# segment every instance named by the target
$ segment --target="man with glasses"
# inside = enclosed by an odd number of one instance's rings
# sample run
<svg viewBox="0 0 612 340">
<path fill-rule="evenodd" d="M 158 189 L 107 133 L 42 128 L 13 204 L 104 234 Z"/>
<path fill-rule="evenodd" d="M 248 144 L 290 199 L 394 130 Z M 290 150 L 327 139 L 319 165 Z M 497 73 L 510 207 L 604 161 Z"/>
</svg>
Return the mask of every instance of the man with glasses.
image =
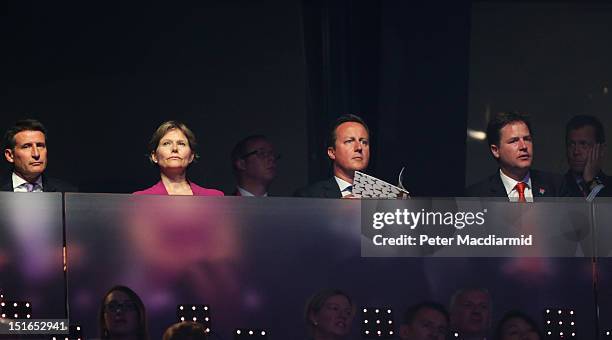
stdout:
<svg viewBox="0 0 612 340">
<path fill-rule="evenodd" d="M 346 114 L 341 116 L 335 121 L 330 130 L 327 149 L 327 154 L 332 162 L 333 173 L 333 177 L 327 180 L 321 181 L 296 191 L 295 196 L 302 197 L 337 198 L 348 198 L 353 197 L 352 190 L 354 176 L 356 171 L 362 171 L 368 166 L 370 154 L 370 147 L 369 130 L 366 124 L 360 117 L 350 114 Z"/>
<path fill-rule="evenodd" d="M 612 196 L 612 190 L 609 177 L 603 173 L 602 168 L 606 147 L 604 129 L 602 124 L 596 117 L 587 115 L 576 115 L 566 125 L 566 135 L 565 133 L 567 158 L 569 169 L 565 176 L 565 180 L 570 197 L 585 197 L 590 200 L 598 196 L 603 196 L 608 197 Z"/>
<path fill-rule="evenodd" d="M 269 187 L 277 174 L 277 162 L 281 156 L 276 152 L 272 143 L 264 135 L 253 135 L 245 138 L 238 142 L 232 151 L 231 156 L 233 171 L 237 183 L 236 190 L 233 194 L 236 196 L 263 197 L 268 196 Z"/>
</svg>

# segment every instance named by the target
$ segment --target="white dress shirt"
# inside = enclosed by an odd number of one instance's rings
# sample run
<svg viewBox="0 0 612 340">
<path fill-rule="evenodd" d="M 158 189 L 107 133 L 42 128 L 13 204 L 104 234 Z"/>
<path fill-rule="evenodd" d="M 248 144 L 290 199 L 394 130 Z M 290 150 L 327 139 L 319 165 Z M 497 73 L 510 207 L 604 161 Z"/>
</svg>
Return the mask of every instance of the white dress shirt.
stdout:
<svg viewBox="0 0 612 340">
<path fill-rule="evenodd" d="M 500 176 L 508 197 L 512 202 L 517 202 L 519 197 L 518 191 L 515 189 L 516 185 L 519 181 L 514 180 L 503 173 L 500 168 Z M 525 198 L 527 202 L 533 202 L 532 185 L 529 172 L 521 181 L 527 184 L 524 191 Z"/>
<path fill-rule="evenodd" d="M 43 192 L 42 179 L 40 175 L 34 183 L 30 183 L 13 172 L 12 174 L 13 192 Z M 33 186 L 31 191 L 28 190 L 28 186 Z"/>
<path fill-rule="evenodd" d="M 353 191 L 345 190 L 349 187 L 351 187 L 352 190 L 352 183 L 347 182 L 342 179 L 338 177 L 334 176 L 337 183 L 339 187 L 342 197 L 345 197 L 351 194 L 352 192 Z"/>
</svg>

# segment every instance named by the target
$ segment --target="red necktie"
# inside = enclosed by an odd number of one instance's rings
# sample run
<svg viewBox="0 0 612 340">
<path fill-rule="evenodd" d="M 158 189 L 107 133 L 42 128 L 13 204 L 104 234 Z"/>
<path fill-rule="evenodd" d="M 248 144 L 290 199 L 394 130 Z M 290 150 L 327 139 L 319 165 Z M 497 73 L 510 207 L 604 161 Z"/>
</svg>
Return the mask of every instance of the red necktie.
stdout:
<svg viewBox="0 0 612 340">
<path fill-rule="evenodd" d="M 523 182 L 518 182 L 515 187 L 519 195 L 518 202 L 526 202 L 525 194 L 524 192 L 527 185 Z"/>
</svg>

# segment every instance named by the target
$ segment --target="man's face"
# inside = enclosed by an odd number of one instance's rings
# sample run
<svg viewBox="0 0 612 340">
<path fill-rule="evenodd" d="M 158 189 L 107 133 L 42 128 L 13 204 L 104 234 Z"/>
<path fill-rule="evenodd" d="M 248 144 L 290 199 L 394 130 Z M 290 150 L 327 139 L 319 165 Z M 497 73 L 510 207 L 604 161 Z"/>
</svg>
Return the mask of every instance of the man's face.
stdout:
<svg viewBox="0 0 612 340">
<path fill-rule="evenodd" d="M 346 122 L 339 125 L 336 129 L 336 139 L 334 147 L 328 147 L 328 157 L 334 161 L 334 174 L 346 174 L 351 179 L 355 170 L 360 171 L 366 168 L 369 162 L 369 136 L 364 126 L 355 122 Z"/>
<path fill-rule="evenodd" d="M 567 145 L 567 156 L 568 164 L 572 172 L 579 174 L 583 172 L 589 154 L 596 143 L 596 134 L 594 126 L 584 126 L 577 129 L 569 131 L 566 143 Z"/>
<path fill-rule="evenodd" d="M 451 323 L 455 329 L 465 336 L 470 335 L 483 335 L 487 333 L 490 321 L 490 302 L 489 295 L 481 291 L 476 290 L 472 291 L 467 291 L 458 296 L 451 311 Z"/>
<path fill-rule="evenodd" d="M 448 323 L 446 317 L 440 312 L 432 308 L 424 307 L 419 310 L 410 324 L 401 326 L 400 331 L 400 340 L 444 340 L 448 331 Z"/>
<path fill-rule="evenodd" d="M 44 172 L 47 164 L 47 151 L 45 134 L 40 131 L 35 131 L 25 130 L 17 133 L 14 137 L 15 141 L 15 145 L 13 149 L 5 149 L 4 154 L 7 161 L 13 164 L 15 173 L 24 179 L 31 182 L 35 180 Z"/>
<path fill-rule="evenodd" d="M 500 131 L 500 138 L 499 145 L 490 145 L 493 156 L 497 159 L 502 170 L 506 170 L 505 173 L 523 172 L 531 167 L 533 154 L 532 138 L 529 130 L 526 124 L 520 121 L 516 121 L 505 125 Z"/>
<path fill-rule="evenodd" d="M 241 170 L 243 170 L 242 176 L 267 184 L 271 183 L 276 176 L 277 172 L 277 163 L 278 155 L 275 150 L 273 145 L 265 139 L 256 139 L 248 143 L 245 154 L 246 156 L 241 159 L 238 165 Z"/>
</svg>

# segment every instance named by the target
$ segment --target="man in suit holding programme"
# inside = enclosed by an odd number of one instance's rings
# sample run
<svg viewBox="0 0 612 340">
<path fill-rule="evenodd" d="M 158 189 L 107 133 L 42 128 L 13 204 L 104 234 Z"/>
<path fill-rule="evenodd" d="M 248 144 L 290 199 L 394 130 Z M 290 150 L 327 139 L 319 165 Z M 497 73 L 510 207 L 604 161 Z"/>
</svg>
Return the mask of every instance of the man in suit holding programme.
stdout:
<svg viewBox="0 0 612 340">
<path fill-rule="evenodd" d="M 295 196 L 304 197 L 337 198 L 352 197 L 352 188 L 355 171 L 361 171 L 368 167 L 370 152 L 369 130 L 366 124 L 360 117 L 351 114 L 347 114 L 339 117 L 331 127 L 328 141 L 327 156 L 331 159 L 334 177 L 316 183 L 296 191 Z"/>
</svg>

